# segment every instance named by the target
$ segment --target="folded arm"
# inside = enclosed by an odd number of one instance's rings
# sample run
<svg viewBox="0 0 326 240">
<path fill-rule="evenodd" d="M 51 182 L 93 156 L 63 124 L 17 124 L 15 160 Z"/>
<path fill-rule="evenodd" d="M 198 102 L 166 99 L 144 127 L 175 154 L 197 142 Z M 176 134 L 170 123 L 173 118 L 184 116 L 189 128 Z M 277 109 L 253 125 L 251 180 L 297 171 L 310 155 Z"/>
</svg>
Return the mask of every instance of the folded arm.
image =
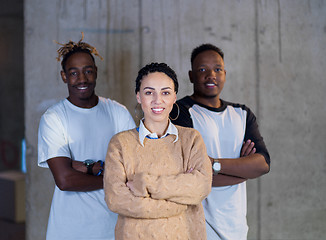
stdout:
<svg viewBox="0 0 326 240">
<path fill-rule="evenodd" d="M 218 159 L 221 164 L 221 170 L 218 175 L 213 176 L 213 182 L 212 186 L 216 187 L 221 186 L 225 186 L 238 184 L 243 182 L 249 179 L 253 179 L 261 176 L 269 172 L 269 166 L 266 161 L 264 156 L 262 154 L 256 153 L 256 148 L 254 148 L 254 143 L 249 140 L 243 144 L 241 151 L 241 155 L 239 158 L 231 159 Z M 211 158 L 212 162 L 217 159 Z"/>
<path fill-rule="evenodd" d="M 133 180 L 134 194 L 141 196 L 148 194 L 154 199 L 166 200 L 189 205 L 195 205 L 200 203 L 209 193 L 211 189 L 212 177 L 212 169 L 210 160 L 206 152 L 206 148 L 200 135 L 198 134 L 195 138 L 190 153 L 184 153 L 185 157 L 184 161 L 189 163 L 186 172 L 175 175 L 166 175 L 156 176 L 146 173 L 136 174 Z"/>
<path fill-rule="evenodd" d="M 170 201 L 153 199 L 148 195 L 140 197 L 134 195 L 126 184 L 128 180 L 126 174 L 123 163 L 119 160 L 122 160 L 121 151 L 121 146 L 118 141 L 111 140 L 108 150 L 105 167 L 104 182 L 105 199 L 108 206 L 112 211 L 125 216 L 136 218 L 154 219 L 157 218 L 165 218 L 179 215 L 187 209 L 186 205 L 175 203 Z"/>
<path fill-rule="evenodd" d="M 254 155 L 232 159 L 217 159 L 221 164 L 221 171 L 217 175 L 213 176 L 213 187 L 221 186 L 225 186 L 238 184 L 243 182 L 249 179 L 253 179 L 261 176 L 269 172 L 269 167 L 265 160 L 263 156 L 259 154 L 252 154 Z"/>
<path fill-rule="evenodd" d="M 67 157 L 57 157 L 46 160 L 52 173 L 56 184 L 60 190 L 65 191 L 91 191 L 101 189 L 103 188 L 103 176 L 93 176 L 74 169 L 72 165 L 72 160 Z M 77 164 L 83 164 L 82 162 Z"/>
<path fill-rule="evenodd" d="M 265 160 L 264 156 L 260 154 L 256 153 L 249 156 L 237 158 L 235 159 L 219 159 L 220 162 L 222 167 L 220 173 L 233 176 L 247 179 L 251 179 L 259 177 L 269 172 L 269 167 Z"/>
</svg>

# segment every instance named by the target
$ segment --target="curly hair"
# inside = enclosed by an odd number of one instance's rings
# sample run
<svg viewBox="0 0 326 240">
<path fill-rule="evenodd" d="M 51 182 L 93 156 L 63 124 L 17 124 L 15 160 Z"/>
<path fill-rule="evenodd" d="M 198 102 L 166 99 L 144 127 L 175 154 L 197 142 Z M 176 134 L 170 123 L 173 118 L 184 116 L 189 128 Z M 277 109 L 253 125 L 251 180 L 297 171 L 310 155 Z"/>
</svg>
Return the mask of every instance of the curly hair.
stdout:
<svg viewBox="0 0 326 240">
<path fill-rule="evenodd" d="M 212 50 L 218 53 L 222 58 L 224 61 L 224 54 L 222 50 L 214 45 L 207 43 L 208 44 L 203 44 L 197 47 L 192 51 L 191 58 L 191 64 L 193 64 L 194 60 L 197 56 L 198 55 L 203 52 L 205 51 Z"/>
<path fill-rule="evenodd" d="M 95 60 L 92 54 L 99 57 L 102 61 L 103 59 L 98 52 L 96 48 L 85 42 L 83 42 L 84 37 L 84 33 L 82 31 L 82 37 L 77 43 L 70 40 L 68 43 L 62 44 L 56 41 L 53 41 L 56 43 L 62 46 L 62 47 L 57 50 L 58 55 L 57 60 L 58 62 L 62 57 L 61 65 L 63 70 L 66 71 L 65 66 L 66 63 L 68 58 L 75 53 L 80 52 L 88 53 L 91 57 L 95 64 Z"/>
<path fill-rule="evenodd" d="M 141 80 L 150 73 L 161 72 L 167 75 L 167 76 L 173 80 L 175 90 L 176 94 L 178 91 L 178 83 L 177 76 L 174 70 L 170 68 L 167 64 L 164 63 L 160 63 L 154 62 L 149 64 L 148 64 L 139 70 L 138 75 L 136 79 L 136 84 L 135 91 L 136 95 L 140 90 Z"/>
</svg>

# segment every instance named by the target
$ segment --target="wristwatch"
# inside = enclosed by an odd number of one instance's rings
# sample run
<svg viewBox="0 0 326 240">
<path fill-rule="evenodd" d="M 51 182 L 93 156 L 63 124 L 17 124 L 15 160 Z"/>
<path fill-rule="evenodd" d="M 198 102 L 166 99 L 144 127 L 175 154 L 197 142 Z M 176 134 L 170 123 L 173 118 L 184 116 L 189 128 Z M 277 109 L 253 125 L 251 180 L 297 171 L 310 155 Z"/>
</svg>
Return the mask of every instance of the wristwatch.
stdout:
<svg viewBox="0 0 326 240">
<path fill-rule="evenodd" d="M 93 167 L 95 163 L 95 161 L 88 159 L 84 161 L 84 164 L 87 168 L 87 174 L 93 175 Z"/>
<path fill-rule="evenodd" d="M 220 172 L 221 168 L 221 164 L 218 160 L 214 160 L 214 162 L 212 166 L 214 175 L 218 174 Z"/>
</svg>

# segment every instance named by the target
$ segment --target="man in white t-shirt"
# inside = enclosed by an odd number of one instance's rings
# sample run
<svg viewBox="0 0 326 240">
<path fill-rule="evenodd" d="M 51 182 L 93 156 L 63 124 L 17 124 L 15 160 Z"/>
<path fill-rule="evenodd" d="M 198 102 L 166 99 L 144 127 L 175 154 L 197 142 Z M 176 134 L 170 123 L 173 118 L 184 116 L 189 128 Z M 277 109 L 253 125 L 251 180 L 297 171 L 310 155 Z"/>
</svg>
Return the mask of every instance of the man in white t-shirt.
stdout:
<svg viewBox="0 0 326 240">
<path fill-rule="evenodd" d="M 38 136 L 38 166 L 43 167 L 49 167 L 53 175 L 56 184 L 51 206 L 46 239 L 51 240 L 93 239 L 102 240 L 114 240 L 114 231 L 117 215 L 108 209 L 104 199 L 103 182 L 104 161 L 107 151 L 108 144 L 112 136 L 121 131 L 127 130 L 135 127 L 135 123 L 127 109 L 122 105 L 112 100 L 97 96 L 95 92 L 97 69 L 93 54 L 100 57 L 95 48 L 81 40 L 77 43 L 70 41 L 58 50 L 59 55 L 58 62 L 62 56 L 62 66 L 61 77 L 68 87 L 69 96 L 48 109 L 43 115 L 40 121 Z"/>
<path fill-rule="evenodd" d="M 170 114 L 174 124 L 194 128 L 200 132 L 204 140 L 208 154 L 211 159 L 214 173 L 211 193 L 203 202 L 206 220 L 207 240 L 242 240 L 247 239 L 248 226 L 246 216 L 247 211 L 246 180 L 259 177 L 269 172 L 270 157 L 258 127 L 256 118 L 252 111 L 244 105 L 225 101 L 219 98 L 224 86 L 226 73 L 224 66 L 224 54 L 222 50 L 211 44 L 203 44 L 193 50 L 191 57 L 191 70 L 188 77 L 193 85 L 194 92 L 191 96 L 187 96 L 177 101 L 177 105 Z"/>
</svg>

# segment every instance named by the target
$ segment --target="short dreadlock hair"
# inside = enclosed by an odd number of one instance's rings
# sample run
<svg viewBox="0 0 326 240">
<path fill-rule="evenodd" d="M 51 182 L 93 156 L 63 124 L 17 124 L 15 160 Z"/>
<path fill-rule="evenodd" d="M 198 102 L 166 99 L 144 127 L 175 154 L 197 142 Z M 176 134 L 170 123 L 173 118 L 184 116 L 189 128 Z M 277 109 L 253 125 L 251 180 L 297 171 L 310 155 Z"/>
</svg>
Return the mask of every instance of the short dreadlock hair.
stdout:
<svg viewBox="0 0 326 240">
<path fill-rule="evenodd" d="M 140 90 L 140 87 L 142 79 L 146 76 L 151 73 L 160 72 L 165 74 L 170 78 L 173 80 L 175 91 L 177 94 L 178 90 L 178 83 L 177 76 L 174 70 L 170 68 L 167 64 L 154 62 L 155 63 L 152 63 L 148 64 L 139 70 L 138 75 L 136 79 L 136 84 L 135 91 L 136 95 Z"/>
<path fill-rule="evenodd" d="M 195 58 L 201 53 L 205 51 L 211 50 L 217 52 L 222 58 L 224 61 L 224 54 L 222 50 L 214 45 L 207 43 L 208 44 L 203 44 L 197 47 L 192 51 L 191 58 L 191 64 L 193 64 Z"/>
<path fill-rule="evenodd" d="M 68 43 L 62 44 L 56 41 L 55 42 L 60 45 L 63 46 L 57 50 L 58 55 L 57 60 L 58 62 L 62 57 L 61 65 L 63 70 L 66 71 L 65 66 L 67 61 L 70 56 L 78 52 L 81 52 L 86 53 L 90 55 L 95 65 L 95 60 L 93 56 L 93 54 L 103 60 L 103 59 L 98 52 L 96 48 L 85 42 L 83 42 L 84 37 L 84 33 L 82 31 L 82 37 L 77 43 L 70 40 Z"/>
</svg>

